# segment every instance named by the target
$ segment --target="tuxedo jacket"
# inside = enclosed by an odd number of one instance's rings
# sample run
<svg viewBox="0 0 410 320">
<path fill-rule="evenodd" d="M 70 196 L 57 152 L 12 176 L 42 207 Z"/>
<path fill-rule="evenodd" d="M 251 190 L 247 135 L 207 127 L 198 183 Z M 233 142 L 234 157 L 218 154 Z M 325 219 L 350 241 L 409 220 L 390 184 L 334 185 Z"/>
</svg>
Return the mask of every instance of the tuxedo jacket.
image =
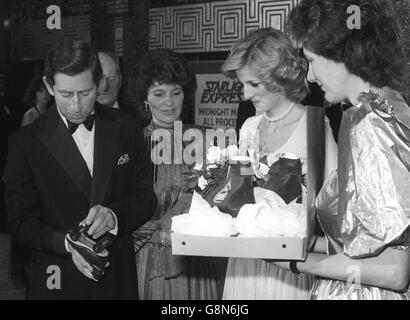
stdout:
<svg viewBox="0 0 410 320">
<path fill-rule="evenodd" d="M 30 271 L 29 299 L 128 299 L 137 298 L 137 284 L 134 253 L 131 233 L 151 218 L 156 206 L 156 197 L 153 191 L 150 160 L 144 142 L 142 130 L 138 123 L 120 111 L 109 108 L 96 103 L 95 110 L 94 162 L 92 178 L 82 155 L 54 105 L 45 114 L 31 124 L 20 129 L 9 137 L 9 151 L 5 173 L 6 191 L 6 201 L 9 217 L 9 225 L 12 235 L 33 250 Z M 78 225 L 87 215 L 90 208 L 98 204 L 110 208 L 116 215 L 118 222 L 118 234 L 110 249 L 110 266 L 99 283 L 88 279 L 75 267 L 70 254 L 66 251 L 64 238 L 70 228 Z"/>
</svg>

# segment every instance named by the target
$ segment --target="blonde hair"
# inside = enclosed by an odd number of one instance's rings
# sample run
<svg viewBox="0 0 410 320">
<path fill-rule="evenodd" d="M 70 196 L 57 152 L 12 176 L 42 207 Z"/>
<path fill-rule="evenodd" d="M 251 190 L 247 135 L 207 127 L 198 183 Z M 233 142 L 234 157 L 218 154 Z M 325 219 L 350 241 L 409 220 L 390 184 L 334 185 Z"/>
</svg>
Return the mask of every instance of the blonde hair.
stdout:
<svg viewBox="0 0 410 320">
<path fill-rule="evenodd" d="M 290 100 L 296 102 L 300 102 L 305 98 L 309 91 L 308 83 L 306 79 L 307 67 L 307 63 L 305 59 L 300 56 L 297 48 L 293 45 L 291 41 L 282 31 L 271 28 L 263 28 L 251 32 L 244 38 L 238 41 L 232 46 L 231 53 L 222 66 L 222 71 L 227 77 L 236 78 L 236 71 L 248 66 L 252 68 L 260 79 L 268 91 L 281 93 Z"/>
</svg>

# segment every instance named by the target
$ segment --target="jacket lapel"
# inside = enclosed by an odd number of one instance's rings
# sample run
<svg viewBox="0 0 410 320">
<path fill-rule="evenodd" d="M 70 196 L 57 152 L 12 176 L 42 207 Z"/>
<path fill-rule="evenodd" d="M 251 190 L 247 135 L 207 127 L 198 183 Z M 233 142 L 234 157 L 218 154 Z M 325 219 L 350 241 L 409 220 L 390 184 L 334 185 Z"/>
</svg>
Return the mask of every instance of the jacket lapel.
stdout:
<svg viewBox="0 0 410 320">
<path fill-rule="evenodd" d="M 90 207 L 99 204 L 103 204 L 114 165 L 116 165 L 116 159 L 115 158 L 120 136 L 121 122 L 115 120 L 98 104 L 95 105 L 95 128 L 94 151 L 94 158 L 93 175 L 90 199 Z"/>
<path fill-rule="evenodd" d="M 89 198 L 91 186 L 91 177 L 87 166 L 66 126 L 58 113 L 56 106 L 54 104 L 46 114 L 45 130 L 39 132 L 40 138 L 53 156 L 62 167 L 84 196 L 88 202 Z"/>
</svg>

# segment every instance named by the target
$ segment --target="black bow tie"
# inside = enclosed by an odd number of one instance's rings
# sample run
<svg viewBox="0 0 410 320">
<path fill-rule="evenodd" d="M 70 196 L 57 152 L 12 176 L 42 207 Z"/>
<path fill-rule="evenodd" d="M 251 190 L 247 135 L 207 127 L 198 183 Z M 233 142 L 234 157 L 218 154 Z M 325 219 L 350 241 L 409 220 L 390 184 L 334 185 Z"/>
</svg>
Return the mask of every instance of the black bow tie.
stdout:
<svg viewBox="0 0 410 320">
<path fill-rule="evenodd" d="M 82 124 L 86 127 L 87 130 L 91 131 L 95 120 L 95 116 L 94 114 L 90 114 Z M 73 123 L 67 120 L 68 126 L 69 132 L 70 130 L 71 135 L 76 131 L 78 127 L 81 123 L 77 124 L 78 123 Z"/>
</svg>

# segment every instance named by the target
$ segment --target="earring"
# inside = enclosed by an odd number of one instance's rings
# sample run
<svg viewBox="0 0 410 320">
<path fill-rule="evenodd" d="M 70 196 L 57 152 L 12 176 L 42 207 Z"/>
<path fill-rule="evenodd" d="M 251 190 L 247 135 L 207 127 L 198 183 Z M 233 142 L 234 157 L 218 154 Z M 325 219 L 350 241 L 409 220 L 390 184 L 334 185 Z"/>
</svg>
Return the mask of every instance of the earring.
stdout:
<svg viewBox="0 0 410 320">
<path fill-rule="evenodd" d="M 145 106 L 145 112 L 148 112 L 148 108 L 149 104 L 146 102 L 144 102 Z"/>
</svg>

